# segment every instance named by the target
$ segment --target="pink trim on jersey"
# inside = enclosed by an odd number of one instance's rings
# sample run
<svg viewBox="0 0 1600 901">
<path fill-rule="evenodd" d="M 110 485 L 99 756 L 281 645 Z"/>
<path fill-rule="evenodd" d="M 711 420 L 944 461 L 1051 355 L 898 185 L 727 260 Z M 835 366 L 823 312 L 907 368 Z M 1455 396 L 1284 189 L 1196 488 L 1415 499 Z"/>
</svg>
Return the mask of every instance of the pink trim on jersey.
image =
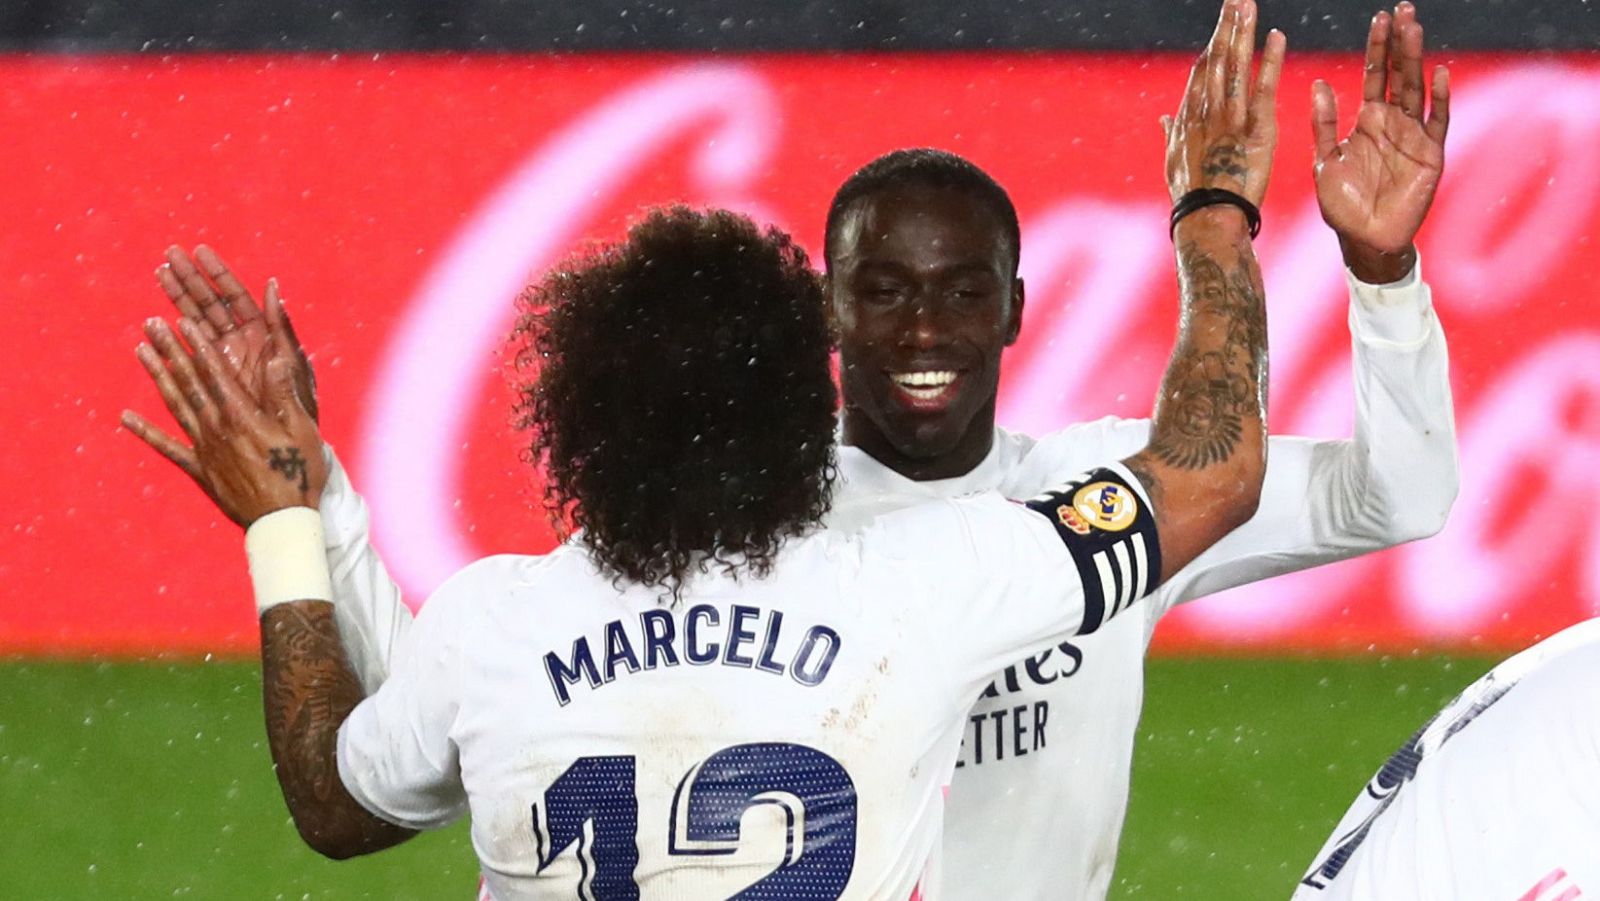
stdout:
<svg viewBox="0 0 1600 901">
<path fill-rule="evenodd" d="M 923 901 L 923 894 L 921 888 L 920 881 L 914 888 L 912 894 L 909 896 L 908 901 Z M 946 784 L 941 787 L 942 797 L 947 801 L 951 788 L 951 784 Z M 925 872 L 927 866 L 925 863 Z"/>
<path fill-rule="evenodd" d="M 1520 901 L 1573 901 L 1583 896 L 1581 889 L 1570 882 L 1564 869 L 1558 867 L 1545 876 L 1532 888 L 1517 900 Z M 1545 894 L 1556 889 L 1565 889 L 1558 894 Z"/>
<path fill-rule="evenodd" d="M 488 891 L 486 879 L 480 875 L 480 879 L 478 889 L 477 901 L 494 901 L 493 895 Z"/>
</svg>

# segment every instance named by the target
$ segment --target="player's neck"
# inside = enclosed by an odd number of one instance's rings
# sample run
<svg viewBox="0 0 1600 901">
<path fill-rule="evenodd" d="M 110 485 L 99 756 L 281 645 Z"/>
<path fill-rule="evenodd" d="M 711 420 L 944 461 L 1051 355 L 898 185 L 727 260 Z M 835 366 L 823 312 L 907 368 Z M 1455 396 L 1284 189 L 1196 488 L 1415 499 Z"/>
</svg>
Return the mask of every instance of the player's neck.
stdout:
<svg viewBox="0 0 1600 901">
<path fill-rule="evenodd" d="M 973 471 L 988 455 L 993 445 L 995 412 L 992 404 L 974 415 L 963 435 L 949 452 L 935 456 L 914 456 L 902 453 L 862 411 L 846 406 L 843 417 L 842 442 L 861 450 L 886 467 L 906 478 L 915 481 L 931 481 L 962 477 Z"/>
</svg>

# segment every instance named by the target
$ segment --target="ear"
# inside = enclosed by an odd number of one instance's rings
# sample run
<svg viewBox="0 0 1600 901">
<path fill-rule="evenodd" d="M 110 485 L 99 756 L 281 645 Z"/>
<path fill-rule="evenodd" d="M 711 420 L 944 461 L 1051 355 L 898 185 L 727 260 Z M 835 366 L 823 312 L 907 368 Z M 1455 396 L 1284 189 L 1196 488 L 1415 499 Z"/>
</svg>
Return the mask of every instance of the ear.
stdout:
<svg viewBox="0 0 1600 901">
<path fill-rule="evenodd" d="M 1025 286 L 1024 281 L 1021 277 L 1014 279 L 1012 301 L 1010 308 L 1005 342 L 1005 346 L 1012 346 L 1017 340 L 1020 335 L 1025 301 Z"/>
</svg>

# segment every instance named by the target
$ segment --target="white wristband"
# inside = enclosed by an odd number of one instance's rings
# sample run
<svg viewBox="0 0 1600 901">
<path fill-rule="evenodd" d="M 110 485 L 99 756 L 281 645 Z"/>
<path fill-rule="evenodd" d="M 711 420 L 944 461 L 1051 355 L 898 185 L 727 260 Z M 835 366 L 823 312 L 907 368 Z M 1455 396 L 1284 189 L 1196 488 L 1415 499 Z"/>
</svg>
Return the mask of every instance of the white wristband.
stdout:
<svg viewBox="0 0 1600 901">
<path fill-rule="evenodd" d="M 311 507 L 290 507 L 264 516 L 254 522 L 246 531 L 245 542 L 258 615 L 279 604 L 301 600 L 332 601 L 332 589 L 324 545 L 323 530 L 320 513 Z"/>
</svg>

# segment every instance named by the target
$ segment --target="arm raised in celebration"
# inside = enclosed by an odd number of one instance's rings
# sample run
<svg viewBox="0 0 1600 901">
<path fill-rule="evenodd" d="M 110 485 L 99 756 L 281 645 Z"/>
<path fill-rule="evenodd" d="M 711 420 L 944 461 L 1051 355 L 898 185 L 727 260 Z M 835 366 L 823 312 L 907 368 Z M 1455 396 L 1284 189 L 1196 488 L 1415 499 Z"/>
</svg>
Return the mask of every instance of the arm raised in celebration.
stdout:
<svg viewBox="0 0 1600 901">
<path fill-rule="evenodd" d="M 263 695 L 267 735 L 281 789 L 300 834 L 318 852 L 338 859 L 389 847 L 415 834 L 370 814 L 344 788 L 337 767 L 338 729 L 365 695 L 340 643 L 329 589 L 317 506 L 327 475 L 315 422 L 296 395 L 293 356 L 285 345 L 257 358 L 259 392 L 247 391 L 200 324 L 186 319 L 179 326 L 188 347 L 159 319 L 146 324 L 150 344 L 140 345 L 137 355 L 190 443 L 185 445 L 130 411 L 123 423 L 192 478 L 229 515 L 249 527 L 246 549 L 265 566 L 252 568 L 261 620 Z"/>
<path fill-rule="evenodd" d="M 1148 445 L 1124 462 L 1145 487 L 1155 511 L 1161 545 L 1163 581 L 1255 514 L 1266 469 L 1267 337 L 1264 292 L 1244 213 L 1235 206 L 1205 206 L 1177 222 L 1174 232 L 1180 290 L 1179 337 L 1159 390 Z M 1178 114 L 1162 119 L 1167 138 L 1167 178 L 1174 203 L 1196 189 L 1229 190 L 1257 207 L 1264 196 L 1276 142 L 1275 93 L 1286 47 L 1284 36 L 1275 30 L 1268 37 L 1262 65 L 1253 87 L 1249 83 L 1257 14 L 1253 0 L 1227 0 L 1211 42 L 1195 64 Z"/>
</svg>

